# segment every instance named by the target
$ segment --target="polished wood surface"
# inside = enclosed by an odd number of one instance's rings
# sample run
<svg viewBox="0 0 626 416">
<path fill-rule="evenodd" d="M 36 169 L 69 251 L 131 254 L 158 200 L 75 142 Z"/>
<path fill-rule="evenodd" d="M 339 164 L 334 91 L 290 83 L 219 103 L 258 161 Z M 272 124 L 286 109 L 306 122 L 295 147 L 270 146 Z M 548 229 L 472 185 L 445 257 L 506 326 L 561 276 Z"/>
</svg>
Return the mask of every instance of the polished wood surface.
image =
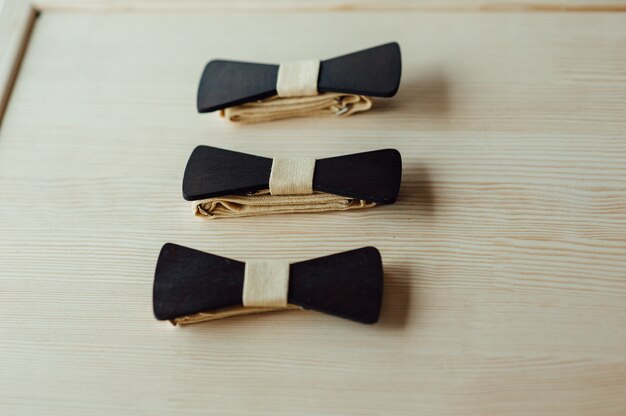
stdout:
<svg viewBox="0 0 626 416">
<path fill-rule="evenodd" d="M 59 10 L 44 11 L 37 20 L 0 129 L 0 354 L 0 413 L 8 415 L 170 415 L 174 414 L 259 415 L 624 415 L 626 407 L 626 19 L 623 13 L 516 13 L 392 11 L 288 11 L 184 9 L 167 13 L 157 10 Z M 235 259 L 286 258 L 298 261 L 372 244 L 381 250 L 386 279 L 381 321 L 372 327 L 312 312 L 293 311 L 233 318 L 178 329 L 153 318 L 151 302 L 153 275 L 160 246 L 169 241 Z M 207 221 L 194 217 L 180 190 L 186 159 L 198 143 L 250 153 L 326 157 L 388 147 L 400 149 L 405 166 L 398 203 L 363 211 Z M 194 95 L 203 66 L 211 58 L 274 62 L 318 56 L 323 59 L 394 39 L 402 45 L 403 78 L 396 98 L 377 101 L 374 110 L 345 119 L 296 119 L 251 126 L 230 125 L 215 114 L 197 115 Z"/>
</svg>

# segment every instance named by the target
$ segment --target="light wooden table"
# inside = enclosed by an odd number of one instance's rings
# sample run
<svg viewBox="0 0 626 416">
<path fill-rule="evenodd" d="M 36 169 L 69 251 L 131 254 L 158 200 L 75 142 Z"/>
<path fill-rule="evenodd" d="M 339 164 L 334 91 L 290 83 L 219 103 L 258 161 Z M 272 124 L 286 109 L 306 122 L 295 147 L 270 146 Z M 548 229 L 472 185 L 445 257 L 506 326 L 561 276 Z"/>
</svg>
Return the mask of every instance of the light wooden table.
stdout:
<svg viewBox="0 0 626 416">
<path fill-rule="evenodd" d="M 6 0 L 0 12 L 0 80 L 7 105 L 0 129 L 0 402 L 1 415 L 565 415 L 626 415 L 626 16 L 623 1 L 543 3 L 435 2 L 240 2 L 44 1 L 34 3 L 41 12 L 37 20 L 26 2 Z M 264 257 L 300 260 L 372 244 L 382 251 L 386 283 L 381 322 L 371 327 L 311 312 L 289 312 L 243 317 L 180 328 L 153 319 L 151 305 L 153 271 L 161 244 L 170 241 L 241 260 Z M 182 173 L 188 155 L 198 143 L 269 156 L 285 154 L 319 157 L 390 147 L 399 148 L 405 162 L 399 203 L 366 211 L 206 221 L 194 217 L 181 196 Z M 392 40 L 401 43 L 404 75 L 398 97 L 377 103 L 375 111 L 342 120 L 299 119 L 252 126 L 229 125 L 215 115 L 196 115 L 195 90 L 203 64 L 215 57 L 273 62 L 312 57 L 325 58 Z"/>
</svg>

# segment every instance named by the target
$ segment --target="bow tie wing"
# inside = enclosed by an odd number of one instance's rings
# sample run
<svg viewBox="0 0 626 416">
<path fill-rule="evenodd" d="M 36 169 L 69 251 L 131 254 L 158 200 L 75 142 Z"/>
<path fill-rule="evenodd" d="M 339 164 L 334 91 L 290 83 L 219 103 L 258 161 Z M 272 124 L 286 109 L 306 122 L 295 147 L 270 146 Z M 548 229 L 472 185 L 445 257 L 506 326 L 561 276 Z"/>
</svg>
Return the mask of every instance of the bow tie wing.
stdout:
<svg viewBox="0 0 626 416">
<path fill-rule="evenodd" d="M 268 188 L 270 175 L 272 167 L 272 159 L 233 151 L 206 146 L 198 146 L 193 151 L 188 161 L 183 178 L 183 197 L 187 200 L 198 200 L 226 194 L 243 194 Z"/>
<path fill-rule="evenodd" d="M 390 97 L 396 94 L 399 86 L 401 74 L 401 57 L 399 45 L 393 42 L 364 50 L 322 61 L 319 68 L 318 85 L 318 92 L 346 93 L 378 97 Z M 276 87 L 279 65 L 221 60 L 214 60 L 207 64 L 202 75 L 197 94 L 197 108 L 200 113 L 210 112 L 269 97 L 277 94 Z"/>
<path fill-rule="evenodd" d="M 318 191 L 384 204 L 389 204 L 395 202 L 400 188 L 402 172 L 402 162 L 400 153 L 393 148 L 317 160 L 313 184 L 313 188 Z"/>
<path fill-rule="evenodd" d="M 199 113 L 205 113 L 269 97 L 276 94 L 276 83 L 279 65 L 218 60 L 214 60 L 208 63 L 205 68 L 200 81 L 197 98 L 197 108 Z"/>
<path fill-rule="evenodd" d="M 363 323 L 375 323 L 378 319 L 381 307 L 383 290 L 383 272 L 381 256 L 377 249 L 372 246 L 310 260 L 291 264 L 290 270 L 289 293 L 289 303 L 303 307 Z"/>
<path fill-rule="evenodd" d="M 245 267 L 245 263 L 169 243 L 162 247 L 157 264 L 153 289 L 153 307 L 156 318 L 160 320 L 170 320 L 181 316 L 192 315 L 197 313 L 241 304 Z"/>
<path fill-rule="evenodd" d="M 398 92 L 401 75 L 401 55 L 399 45 L 395 42 L 382 45 L 331 59 L 321 62 L 318 88 L 319 92 L 329 92 L 346 93 L 377 97 L 392 97 Z"/>
</svg>

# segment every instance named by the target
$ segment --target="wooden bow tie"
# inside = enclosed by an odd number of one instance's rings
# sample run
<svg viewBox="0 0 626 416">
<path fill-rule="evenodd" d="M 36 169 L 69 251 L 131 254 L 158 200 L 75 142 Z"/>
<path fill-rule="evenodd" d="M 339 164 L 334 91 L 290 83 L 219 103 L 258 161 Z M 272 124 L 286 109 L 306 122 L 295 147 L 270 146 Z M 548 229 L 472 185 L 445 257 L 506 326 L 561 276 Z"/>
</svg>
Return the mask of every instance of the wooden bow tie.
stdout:
<svg viewBox="0 0 626 416">
<path fill-rule="evenodd" d="M 399 86 L 401 73 L 401 57 L 399 45 L 394 42 L 323 61 L 302 61 L 280 65 L 219 60 L 210 61 L 205 68 L 198 88 L 197 107 L 200 113 L 210 112 L 275 96 L 297 96 L 298 86 L 301 82 L 311 84 L 304 95 L 310 95 L 310 88 L 315 93 L 343 93 L 377 97 L 391 97 L 396 94 Z M 310 62 L 320 62 L 315 66 L 311 67 Z M 280 91 L 283 83 L 285 92 Z M 292 87 L 295 82 L 295 91 Z"/>
<path fill-rule="evenodd" d="M 187 324 L 245 314 L 297 308 L 314 310 L 363 323 L 375 323 L 378 319 L 381 307 L 383 288 L 383 272 L 381 256 L 375 247 L 367 247 L 296 263 L 273 261 L 246 263 L 195 250 L 174 244 L 168 243 L 162 247 L 156 268 L 153 293 L 154 314 L 158 320 L 169 320 L 175 324 Z"/>
<path fill-rule="evenodd" d="M 362 208 L 395 202 L 400 188 L 402 169 L 401 156 L 397 150 L 387 149 L 322 159 L 292 158 L 268 158 L 206 146 L 199 146 L 192 153 L 187 164 L 183 180 L 183 198 L 193 201 L 194 211 L 197 215 L 212 217 L 242 216 L 299 212 L 314 212 Z"/>
</svg>

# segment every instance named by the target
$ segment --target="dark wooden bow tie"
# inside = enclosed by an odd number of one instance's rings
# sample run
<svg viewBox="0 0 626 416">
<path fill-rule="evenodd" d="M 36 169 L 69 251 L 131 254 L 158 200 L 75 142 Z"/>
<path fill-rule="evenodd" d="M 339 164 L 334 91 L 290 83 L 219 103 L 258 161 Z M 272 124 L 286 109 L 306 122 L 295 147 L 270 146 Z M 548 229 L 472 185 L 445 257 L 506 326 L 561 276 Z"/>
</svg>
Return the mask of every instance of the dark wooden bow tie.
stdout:
<svg viewBox="0 0 626 416">
<path fill-rule="evenodd" d="M 354 94 L 377 97 L 391 97 L 396 94 L 399 86 L 401 73 L 401 57 L 399 45 L 394 42 L 319 62 L 320 63 L 317 87 L 319 93 L 329 92 Z M 197 98 L 197 108 L 200 113 L 210 112 L 245 103 L 270 97 L 278 94 L 276 89 L 279 65 L 219 60 L 213 60 L 206 65 L 199 86 Z"/>
<path fill-rule="evenodd" d="M 289 265 L 288 304 L 364 323 L 375 323 L 378 319 L 381 307 L 383 288 L 383 268 L 379 251 L 371 246 Z M 218 311 L 235 307 L 243 308 L 242 295 L 244 289 L 245 263 L 173 244 L 167 243 L 162 247 L 156 268 L 153 292 L 154 313 L 157 319 L 174 321 L 178 318 L 206 312 Z"/>
<path fill-rule="evenodd" d="M 402 171 L 402 163 L 400 153 L 394 149 L 380 150 L 316 160 L 313 181 L 313 191 L 326 193 L 383 204 L 390 204 L 396 201 L 400 186 Z M 207 146 L 199 146 L 192 152 L 186 167 L 183 180 L 183 196 L 186 200 L 193 201 L 227 195 L 243 195 L 262 190 L 268 189 L 273 159 Z"/>
</svg>

